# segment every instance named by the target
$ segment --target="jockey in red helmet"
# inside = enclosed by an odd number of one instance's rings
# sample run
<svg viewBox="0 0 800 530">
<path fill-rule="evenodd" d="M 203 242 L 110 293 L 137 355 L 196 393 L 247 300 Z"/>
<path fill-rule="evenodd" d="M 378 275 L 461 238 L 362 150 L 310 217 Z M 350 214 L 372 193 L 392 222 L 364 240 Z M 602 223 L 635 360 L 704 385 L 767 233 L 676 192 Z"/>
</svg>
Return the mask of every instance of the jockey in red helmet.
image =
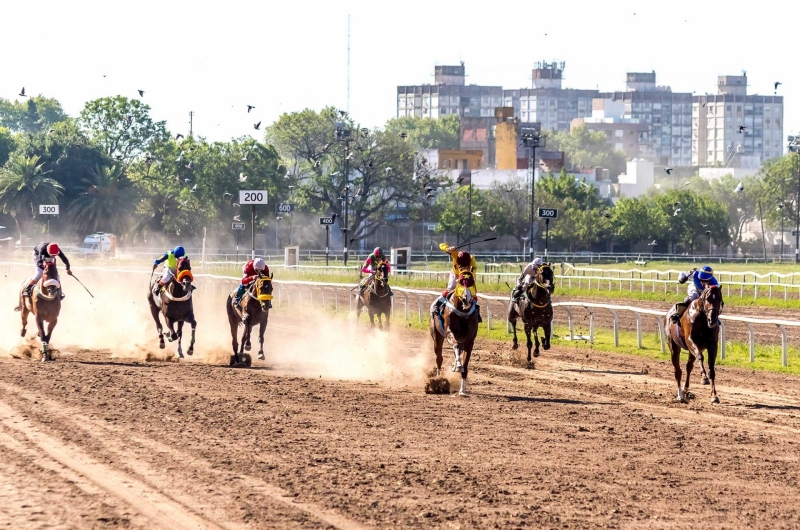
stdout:
<svg viewBox="0 0 800 530">
<path fill-rule="evenodd" d="M 248 286 L 259 277 L 264 275 L 268 276 L 270 273 L 269 269 L 264 260 L 260 258 L 256 258 L 255 260 L 250 260 L 243 266 L 242 279 L 240 285 L 233 300 L 233 305 L 237 306 L 240 304 Z M 265 301 L 267 308 L 272 308 L 272 301 Z M 246 314 L 243 308 L 243 316 L 246 320 Z"/>
<path fill-rule="evenodd" d="M 55 256 L 59 257 L 64 264 L 68 275 L 72 275 L 69 261 L 57 243 L 49 242 L 44 242 L 35 247 L 33 253 L 33 259 L 36 270 L 34 275 L 30 280 L 22 296 L 31 296 L 33 287 L 41 278 L 44 272 L 44 262 L 55 262 Z M 60 293 L 61 299 L 65 298 L 63 291 Z"/>
</svg>

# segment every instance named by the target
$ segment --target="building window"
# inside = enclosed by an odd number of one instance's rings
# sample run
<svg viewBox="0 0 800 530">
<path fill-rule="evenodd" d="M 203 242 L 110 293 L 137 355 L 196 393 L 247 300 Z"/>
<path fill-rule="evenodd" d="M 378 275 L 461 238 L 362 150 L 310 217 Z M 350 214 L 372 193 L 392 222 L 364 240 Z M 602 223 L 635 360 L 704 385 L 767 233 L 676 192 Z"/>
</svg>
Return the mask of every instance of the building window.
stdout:
<svg viewBox="0 0 800 530">
<path fill-rule="evenodd" d="M 779 129 L 781 128 L 781 120 L 780 118 L 776 118 L 775 121 L 775 127 Z"/>
</svg>

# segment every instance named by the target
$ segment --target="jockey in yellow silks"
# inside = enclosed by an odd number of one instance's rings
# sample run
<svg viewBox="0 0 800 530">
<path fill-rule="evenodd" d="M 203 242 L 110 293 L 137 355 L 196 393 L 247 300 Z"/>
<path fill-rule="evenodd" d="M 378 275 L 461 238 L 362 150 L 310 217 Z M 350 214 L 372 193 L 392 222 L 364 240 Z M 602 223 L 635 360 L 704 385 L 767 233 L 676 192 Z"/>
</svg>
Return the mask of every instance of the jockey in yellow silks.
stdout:
<svg viewBox="0 0 800 530">
<path fill-rule="evenodd" d="M 474 256 L 468 252 L 460 251 L 454 247 L 450 246 L 446 243 L 441 243 L 439 246 L 440 250 L 449 254 L 452 260 L 452 267 L 449 275 L 447 287 L 442 293 L 442 295 L 434 304 L 431 309 L 431 314 L 436 314 L 441 310 L 441 306 L 445 303 L 447 298 L 456 288 L 456 283 L 461 274 L 467 272 L 471 274 L 474 278 L 477 271 L 477 262 Z M 478 306 L 478 316 L 479 322 L 483 322 L 480 313 L 480 308 L 477 302 L 477 296 L 476 287 L 470 288 Z"/>
</svg>

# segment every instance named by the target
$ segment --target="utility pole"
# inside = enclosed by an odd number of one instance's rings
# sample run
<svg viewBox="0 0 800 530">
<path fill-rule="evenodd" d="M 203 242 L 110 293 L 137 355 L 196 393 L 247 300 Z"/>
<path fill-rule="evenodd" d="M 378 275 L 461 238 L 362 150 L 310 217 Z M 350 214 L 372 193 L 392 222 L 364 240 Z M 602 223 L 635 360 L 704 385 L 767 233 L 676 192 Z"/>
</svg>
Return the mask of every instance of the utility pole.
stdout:
<svg viewBox="0 0 800 530">
<path fill-rule="evenodd" d="M 341 229 L 344 235 L 344 246 L 343 253 L 344 265 L 347 265 L 349 249 L 348 250 L 349 242 L 348 236 L 349 224 L 349 159 L 350 151 L 351 131 L 348 127 L 347 123 L 343 121 L 337 121 L 335 124 L 335 130 L 336 140 L 344 143 L 344 183 L 345 183 L 343 195 L 344 205 L 344 225 Z"/>
<path fill-rule="evenodd" d="M 792 166 L 797 172 L 797 192 L 795 206 L 796 227 L 795 234 L 796 241 L 795 260 L 796 263 L 800 263 L 800 164 L 796 163 L 800 160 L 800 144 L 798 144 L 799 138 L 794 136 L 788 136 L 789 143 L 788 148 L 790 152 L 795 154 Z"/>
<path fill-rule="evenodd" d="M 193 137 L 193 116 L 194 112 L 190 110 L 189 115 L 190 118 L 189 123 L 189 137 Z"/>
<path fill-rule="evenodd" d="M 530 148 L 531 152 L 529 165 L 530 175 L 531 197 L 529 223 L 529 252 L 531 262 L 534 258 L 534 225 L 535 219 L 534 215 L 535 209 L 535 183 L 536 159 L 535 153 L 537 147 L 544 147 L 546 144 L 545 137 L 542 136 L 540 130 L 532 127 L 526 127 L 522 129 L 520 136 L 522 140 L 522 145 L 527 148 Z"/>
<path fill-rule="evenodd" d="M 347 90 L 346 111 L 349 116 L 350 108 L 350 15 L 348 12 L 347 33 Z"/>
</svg>

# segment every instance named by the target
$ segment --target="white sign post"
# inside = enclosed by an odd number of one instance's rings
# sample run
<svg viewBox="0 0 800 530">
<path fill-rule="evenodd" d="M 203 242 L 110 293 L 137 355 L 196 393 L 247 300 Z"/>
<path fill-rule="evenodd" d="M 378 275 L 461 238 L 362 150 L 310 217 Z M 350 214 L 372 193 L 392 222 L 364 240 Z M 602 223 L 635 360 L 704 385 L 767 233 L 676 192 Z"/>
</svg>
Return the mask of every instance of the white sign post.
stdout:
<svg viewBox="0 0 800 530">
<path fill-rule="evenodd" d="M 59 204 L 53 205 L 39 205 L 39 215 L 59 215 Z M 47 237 L 49 241 L 49 232 L 50 220 L 48 217 L 47 226 Z"/>
<path fill-rule="evenodd" d="M 251 259 L 255 259 L 255 205 L 264 205 L 268 204 L 268 190 L 239 190 L 239 204 L 243 205 L 247 204 L 251 205 Z"/>
</svg>

